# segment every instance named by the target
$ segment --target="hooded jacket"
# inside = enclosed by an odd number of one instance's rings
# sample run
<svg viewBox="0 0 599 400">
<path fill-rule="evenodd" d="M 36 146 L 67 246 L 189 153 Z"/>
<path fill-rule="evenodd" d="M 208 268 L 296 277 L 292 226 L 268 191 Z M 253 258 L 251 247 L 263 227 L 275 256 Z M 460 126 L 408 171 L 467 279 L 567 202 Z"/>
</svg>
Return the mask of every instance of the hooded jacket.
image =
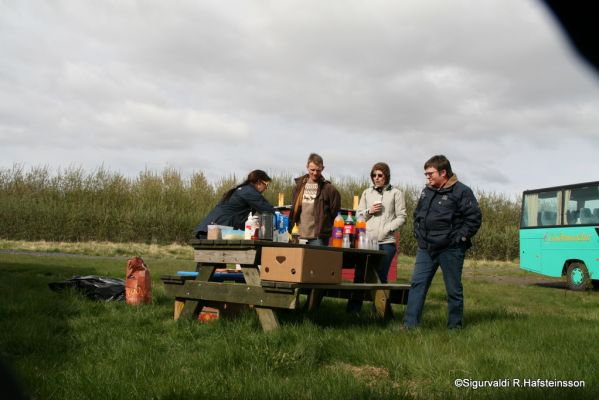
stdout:
<svg viewBox="0 0 599 400">
<path fill-rule="evenodd" d="M 364 190 L 361 196 L 357 212 L 364 214 L 366 221 L 366 228 L 367 236 L 372 236 L 377 238 L 380 243 L 395 243 L 395 231 L 406 222 L 406 211 L 405 200 L 403 192 L 389 184 L 384 187 L 379 189 L 371 187 Z M 383 206 L 382 212 L 377 214 L 371 215 L 366 212 L 375 201 L 381 201 Z"/>
<path fill-rule="evenodd" d="M 414 213 L 414 234 L 420 248 L 432 251 L 441 251 L 452 246 L 461 246 L 466 249 L 471 246 L 471 239 L 477 232 L 481 225 L 482 217 L 478 203 L 471 189 L 457 180 L 457 176 L 453 175 L 442 188 L 436 188 L 427 185 L 422 191 Z"/>
<path fill-rule="evenodd" d="M 331 237 L 333 222 L 341 206 L 341 196 L 337 190 L 330 181 L 326 180 L 322 176 L 318 182 L 318 187 L 314 203 L 314 209 L 315 233 L 316 237 L 325 238 Z M 301 223 L 301 198 L 298 202 L 298 196 L 303 193 L 303 189 L 309 177 L 307 173 L 306 175 L 295 179 L 296 185 L 293 190 L 291 208 L 289 215 L 289 232 L 291 233 L 293 226 L 297 223 Z"/>
<path fill-rule="evenodd" d="M 217 205 L 194 230 L 196 238 L 201 234 L 206 234 L 208 225 L 213 224 L 231 226 L 235 229 L 243 229 L 246 220 L 250 211 L 266 211 L 275 212 L 274 208 L 252 184 L 245 184 L 236 189 L 227 201 L 220 201 Z"/>
</svg>

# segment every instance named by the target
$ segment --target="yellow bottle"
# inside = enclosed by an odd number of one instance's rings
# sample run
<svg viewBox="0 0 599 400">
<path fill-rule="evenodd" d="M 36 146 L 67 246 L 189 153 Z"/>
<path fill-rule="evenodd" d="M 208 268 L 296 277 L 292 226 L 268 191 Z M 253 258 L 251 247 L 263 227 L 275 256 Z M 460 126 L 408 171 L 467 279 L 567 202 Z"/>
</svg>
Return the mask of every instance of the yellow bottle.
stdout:
<svg viewBox="0 0 599 400">
<path fill-rule="evenodd" d="M 296 244 L 299 243 L 299 230 L 297 224 L 294 224 L 291 234 L 291 242 Z"/>
</svg>

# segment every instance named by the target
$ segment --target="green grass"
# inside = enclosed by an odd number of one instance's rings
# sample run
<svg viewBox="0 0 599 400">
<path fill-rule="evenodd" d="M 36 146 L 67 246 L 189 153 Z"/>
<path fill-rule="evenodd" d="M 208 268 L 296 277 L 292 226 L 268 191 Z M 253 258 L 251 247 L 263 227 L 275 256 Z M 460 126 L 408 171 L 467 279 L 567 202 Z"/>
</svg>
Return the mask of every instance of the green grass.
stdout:
<svg viewBox="0 0 599 400">
<path fill-rule="evenodd" d="M 172 319 L 172 299 L 166 297 L 158 276 L 193 267 L 192 260 L 144 257 L 153 274 L 153 305 L 132 307 L 122 303 L 93 302 L 74 292 L 54 293 L 46 284 L 76 275 L 91 274 L 124 277 L 126 257 L 105 258 L 0 254 L 0 354 L 9 362 L 33 399 L 349 399 L 375 398 L 380 399 L 551 399 L 555 398 L 594 399 L 599 397 L 599 376 L 596 371 L 599 360 L 599 296 L 597 291 L 571 292 L 555 286 L 555 281 L 519 271 L 515 263 L 472 261 L 465 267 L 466 328 L 456 332 L 446 330 L 446 303 L 440 272 L 436 277 L 427 300 L 422 329 L 411 332 L 397 331 L 398 322 L 384 323 L 366 311 L 356 320 L 343 313 L 343 302 L 326 298 L 318 312 L 311 314 L 280 312 L 281 330 L 267 334 L 262 332 L 256 317 L 249 312 L 234 320 L 221 320 L 208 324 Z M 518 379 L 585 380 L 585 389 L 481 388 L 476 390 L 453 387 L 457 377 L 475 380 Z M 399 257 L 399 279 L 409 279 L 411 257 Z M 403 315 L 403 306 L 393 306 L 398 319 Z"/>
</svg>

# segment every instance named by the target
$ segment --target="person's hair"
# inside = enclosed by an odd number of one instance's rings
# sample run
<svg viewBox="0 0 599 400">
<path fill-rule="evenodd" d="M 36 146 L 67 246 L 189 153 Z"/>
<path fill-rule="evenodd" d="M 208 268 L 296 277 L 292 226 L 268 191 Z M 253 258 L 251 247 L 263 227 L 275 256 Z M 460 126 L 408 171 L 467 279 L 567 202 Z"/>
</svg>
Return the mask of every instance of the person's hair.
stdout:
<svg viewBox="0 0 599 400">
<path fill-rule="evenodd" d="M 453 174 L 450 162 L 444 155 L 435 155 L 425 162 L 424 167 L 425 170 L 431 167 L 435 169 L 440 172 L 443 170 L 445 170 L 448 178 L 452 178 Z"/>
<path fill-rule="evenodd" d="M 377 170 L 381 171 L 385 177 L 385 183 L 386 185 L 390 183 L 391 173 L 390 175 L 390 170 L 389 165 L 383 162 L 378 162 L 373 165 L 373 166 L 370 173 L 372 182 L 374 183 L 373 173 Z"/>
<path fill-rule="evenodd" d="M 252 170 L 248 175 L 245 181 L 226 192 L 223 196 L 221 201 L 223 202 L 228 201 L 236 190 L 242 186 L 249 184 L 255 184 L 261 181 L 267 182 L 271 182 L 272 180 L 267 174 L 267 173 L 262 170 Z"/>
<path fill-rule="evenodd" d="M 313 163 L 319 167 L 324 167 L 323 158 L 319 155 L 315 153 L 311 153 L 308 158 L 307 163 L 308 166 L 311 163 Z"/>
</svg>

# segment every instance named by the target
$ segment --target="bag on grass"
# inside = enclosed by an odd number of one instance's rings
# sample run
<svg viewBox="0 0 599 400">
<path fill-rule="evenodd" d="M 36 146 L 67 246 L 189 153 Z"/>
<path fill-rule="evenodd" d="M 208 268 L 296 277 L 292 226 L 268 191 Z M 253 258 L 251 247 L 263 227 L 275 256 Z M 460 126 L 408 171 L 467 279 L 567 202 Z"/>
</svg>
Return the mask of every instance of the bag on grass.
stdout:
<svg viewBox="0 0 599 400">
<path fill-rule="evenodd" d="M 94 300 L 111 301 L 121 301 L 125 299 L 125 283 L 123 279 L 109 277 L 90 275 L 85 276 L 74 276 L 68 280 L 56 282 L 52 282 L 48 284 L 50 289 L 56 291 L 61 291 L 68 288 L 73 288 L 79 291 L 89 298 Z"/>
<path fill-rule="evenodd" d="M 141 257 L 134 257 L 128 260 L 126 271 L 126 281 L 125 285 L 126 299 L 126 304 L 149 304 L 152 302 L 151 287 L 151 280 L 149 268 L 146 265 Z"/>
</svg>

